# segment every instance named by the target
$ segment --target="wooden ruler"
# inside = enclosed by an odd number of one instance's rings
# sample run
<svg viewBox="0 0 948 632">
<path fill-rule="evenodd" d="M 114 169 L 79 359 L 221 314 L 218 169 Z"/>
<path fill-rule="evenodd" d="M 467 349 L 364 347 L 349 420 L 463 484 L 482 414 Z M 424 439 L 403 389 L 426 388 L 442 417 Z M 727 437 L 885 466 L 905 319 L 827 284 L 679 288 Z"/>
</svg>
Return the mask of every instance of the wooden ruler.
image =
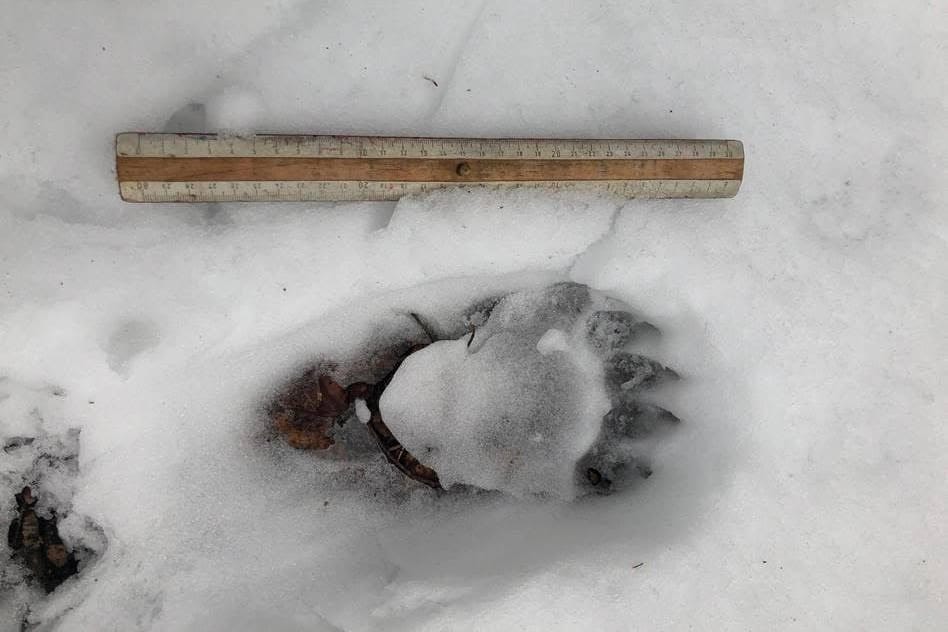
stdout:
<svg viewBox="0 0 948 632">
<path fill-rule="evenodd" d="M 733 197 L 739 189 L 743 174 L 744 153 L 740 140 L 589 140 L 418 138 L 341 136 L 122 133 L 116 136 L 116 169 L 121 198 L 130 202 L 317 201 L 390 200 L 443 187 L 539 188 L 597 191 L 628 198 L 702 198 Z"/>
</svg>

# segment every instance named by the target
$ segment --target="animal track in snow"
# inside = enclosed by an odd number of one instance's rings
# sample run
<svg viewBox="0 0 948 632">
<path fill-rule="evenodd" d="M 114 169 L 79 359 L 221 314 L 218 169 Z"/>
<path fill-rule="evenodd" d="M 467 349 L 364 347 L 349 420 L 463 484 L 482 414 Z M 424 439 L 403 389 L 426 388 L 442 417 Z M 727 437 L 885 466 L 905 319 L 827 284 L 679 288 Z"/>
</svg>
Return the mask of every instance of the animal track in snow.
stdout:
<svg viewBox="0 0 948 632">
<path fill-rule="evenodd" d="M 105 347 L 108 357 L 108 363 L 111 369 L 124 377 L 128 377 L 133 360 L 146 351 L 156 346 L 160 340 L 160 332 L 154 324 L 145 320 L 131 319 L 123 322 L 114 329 L 109 337 Z"/>
<path fill-rule="evenodd" d="M 674 414 L 642 398 L 643 393 L 678 374 L 631 349 L 639 339 L 658 336 L 657 328 L 632 314 L 624 304 L 584 285 L 566 282 L 493 296 L 472 297 L 469 308 L 447 314 L 426 312 L 424 306 L 391 317 L 397 324 L 389 337 L 357 350 L 345 361 L 318 360 L 285 386 L 268 407 L 271 423 L 292 445 L 355 464 L 372 457 L 371 438 L 388 460 L 407 476 L 435 488 L 463 486 L 502 491 L 518 496 L 539 495 L 568 499 L 591 492 L 606 493 L 652 475 L 651 453 L 656 440 L 679 421 Z M 367 424 L 355 422 L 353 403 L 366 401 Z"/>
</svg>

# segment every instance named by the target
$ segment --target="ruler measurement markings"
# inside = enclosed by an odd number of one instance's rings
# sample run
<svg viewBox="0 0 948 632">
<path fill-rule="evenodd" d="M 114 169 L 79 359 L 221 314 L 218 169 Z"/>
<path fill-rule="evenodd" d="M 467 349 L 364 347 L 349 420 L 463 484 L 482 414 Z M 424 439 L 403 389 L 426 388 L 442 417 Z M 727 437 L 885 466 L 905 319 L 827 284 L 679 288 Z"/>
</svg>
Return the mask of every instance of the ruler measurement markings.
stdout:
<svg viewBox="0 0 948 632">
<path fill-rule="evenodd" d="M 160 148 L 154 146 L 155 142 L 154 135 L 150 134 L 143 137 L 142 142 L 144 152 L 150 155 L 161 155 Z"/>
<path fill-rule="evenodd" d="M 228 137 L 229 145 L 238 145 L 235 155 L 277 156 L 295 152 L 287 150 L 291 145 L 299 147 L 299 155 L 321 155 L 329 153 L 343 157 L 359 156 L 364 148 L 365 156 L 378 155 L 381 150 L 388 156 L 393 148 L 403 149 L 408 156 L 416 157 L 423 151 L 431 152 L 425 139 L 407 140 L 402 138 L 382 139 L 372 139 L 372 150 L 344 137 L 283 137 L 275 135 L 267 138 L 265 143 L 250 141 L 245 137 Z M 690 146 L 697 157 L 706 157 L 707 153 L 698 151 L 699 147 L 705 148 L 709 146 L 708 141 L 701 144 L 684 141 L 562 141 L 544 140 L 531 143 L 534 153 L 538 151 L 541 157 L 551 158 L 571 153 L 595 159 L 606 157 L 608 152 L 630 154 L 637 152 L 640 157 L 669 157 L 675 147 Z M 470 154 L 503 157 L 520 151 L 523 141 L 518 142 L 514 139 L 502 139 L 481 141 L 461 139 L 450 146 L 447 141 L 439 141 L 439 145 L 449 157 L 466 157 Z M 729 143 L 717 142 L 713 145 L 715 153 L 725 153 Z M 199 157 L 201 153 L 189 145 L 188 155 Z M 209 140 L 213 146 L 216 139 L 205 135 L 201 140 Z M 138 155 L 153 155 L 147 148 Z M 166 155 L 174 152 L 160 152 L 154 155 Z M 219 154 L 212 147 L 210 153 L 214 155 Z M 313 151 L 314 144 L 320 147 L 318 151 Z M 131 152 L 119 151 L 120 156 Z"/>
<path fill-rule="evenodd" d="M 316 201 L 337 200 L 394 200 L 404 194 L 413 194 L 446 187 L 458 187 L 464 189 L 547 189 L 563 191 L 581 190 L 636 197 L 705 197 L 714 186 L 721 194 L 733 194 L 739 185 L 738 181 L 722 181 L 711 183 L 696 180 L 682 188 L 682 181 L 646 181 L 504 182 L 457 185 L 453 183 L 435 182 L 391 183 L 363 181 L 324 183 L 302 182 L 293 187 L 274 188 L 274 182 L 251 182 L 236 186 L 229 193 L 222 196 L 207 187 L 210 183 L 194 183 L 191 189 L 182 188 L 183 183 L 156 183 L 161 185 L 168 184 L 168 188 L 147 188 L 129 187 L 129 183 L 122 183 L 123 196 L 134 201 L 217 201 L 223 199 L 227 201 L 278 200 Z"/>
</svg>

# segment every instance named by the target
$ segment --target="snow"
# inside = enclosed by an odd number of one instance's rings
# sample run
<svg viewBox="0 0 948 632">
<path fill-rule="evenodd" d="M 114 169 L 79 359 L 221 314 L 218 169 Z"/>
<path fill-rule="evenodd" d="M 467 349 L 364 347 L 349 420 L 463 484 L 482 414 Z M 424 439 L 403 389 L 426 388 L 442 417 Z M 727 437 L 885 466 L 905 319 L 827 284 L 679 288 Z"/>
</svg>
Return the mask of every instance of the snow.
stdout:
<svg viewBox="0 0 948 632">
<path fill-rule="evenodd" d="M 611 408 L 603 377 L 602 360 L 589 349 L 585 324 L 604 299 L 589 301 L 587 288 L 577 285 L 554 285 L 547 289 L 509 293 L 497 303 L 483 327 L 454 340 L 438 341 L 406 358 L 381 398 L 381 417 L 405 448 L 437 472 L 442 486 L 468 485 L 487 490 L 499 490 L 521 498 L 541 494 L 571 501 L 578 493 L 574 476 L 579 460 L 589 451 L 599 434 L 602 418 Z"/>
<path fill-rule="evenodd" d="M 82 3 L 4 3 L 0 35 L 0 515 L 12 517 L 12 493 L 33 477 L 43 481 L 39 501 L 64 506 L 60 531 L 71 547 L 91 550 L 79 575 L 46 599 L 20 583 L 13 563 L 0 566 L 0 627 L 17 630 L 24 616 L 44 630 L 283 629 L 936 629 L 948 618 L 946 394 L 948 251 L 945 175 L 945 13 L 927 2 L 798 3 L 566 2 L 470 3 L 155 2 L 140 6 L 95 0 Z M 438 323 L 477 299 L 566 279 L 584 283 L 625 301 L 663 334 L 636 349 L 682 375 L 657 400 L 683 420 L 675 433 L 655 445 L 655 474 L 627 492 L 569 502 L 494 493 L 436 494 L 409 483 L 376 458 L 355 471 L 265 439 L 261 409 L 275 388 L 304 364 L 401 331 L 409 311 L 426 309 Z M 735 200 L 626 202 L 582 195 L 445 193 L 388 204 L 138 206 L 119 201 L 112 171 L 115 132 L 197 127 L 229 130 L 488 136 L 739 138 L 748 154 L 745 181 Z"/>
</svg>

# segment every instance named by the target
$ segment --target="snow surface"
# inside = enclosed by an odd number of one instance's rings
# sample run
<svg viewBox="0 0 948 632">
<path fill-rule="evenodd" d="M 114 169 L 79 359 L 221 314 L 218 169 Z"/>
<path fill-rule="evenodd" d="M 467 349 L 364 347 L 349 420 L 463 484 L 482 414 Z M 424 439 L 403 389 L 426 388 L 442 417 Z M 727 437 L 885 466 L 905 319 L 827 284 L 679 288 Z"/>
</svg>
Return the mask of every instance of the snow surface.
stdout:
<svg viewBox="0 0 948 632">
<path fill-rule="evenodd" d="M 493 308 L 485 325 L 457 339 L 438 341 L 407 357 L 380 398 L 381 416 L 394 435 L 408 451 L 437 472 L 441 485 L 447 489 L 457 484 L 504 492 L 520 497 L 539 495 L 571 500 L 577 496 L 575 473 L 579 460 L 589 451 L 599 434 L 602 420 L 611 407 L 603 376 L 603 360 L 595 354 L 587 340 L 586 319 L 597 308 L 607 307 L 602 300 L 578 306 L 569 293 L 589 299 L 585 286 L 560 286 L 507 294 Z M 579 315 L 569 308 L 581 308 Z"/>
<path fill-rule="evenodd" d="M 1 511 L 11 517 L 12 491 L 34 474 L 50 484 L 46 494 L 70 507 L 60 530 L 69 543 L 100 552 L 47 600 L 18 584 L 5 555 L 0 577 L 0 627 L 17 630 L 23 617 L 47 630 L 811 629 L 939 629 L 948 618 L 946 379 L 946 53 L 948 18 L 937 2 L 845 2 L 473 2 L 9 2 L 0 5 L 0 433 Z M 491 494 L 435 495 L 403 484 L 382 463 L 361 482 L 338 477 L 330 466 L 261 436 L 261 408 L 271 390 L 310 357 L 338 353 L 371 334 L 373 322 L 424 305 L 450 311 L 476 297 L 567 278 L 625 299 L 664 331 L 657 354 L 682 375 L 667 403 L 683 421 L 650 480 L 627 493 L 566 503 Z M 445 193 L 388 204 L 140 206 L 120 202 L 112 174 L 114 132 L 200 128 L 263 131 L 507 136 L 740 138 L 747 152 L 746 182 L 733 201 L 629 201 L 554 194 Z M 30 470 L 41 445 L 67 453 L 78 428 L 78 472 Z M 11 447 L 24 436 L 39 437 L 37 445 Z"/>
</svg>

